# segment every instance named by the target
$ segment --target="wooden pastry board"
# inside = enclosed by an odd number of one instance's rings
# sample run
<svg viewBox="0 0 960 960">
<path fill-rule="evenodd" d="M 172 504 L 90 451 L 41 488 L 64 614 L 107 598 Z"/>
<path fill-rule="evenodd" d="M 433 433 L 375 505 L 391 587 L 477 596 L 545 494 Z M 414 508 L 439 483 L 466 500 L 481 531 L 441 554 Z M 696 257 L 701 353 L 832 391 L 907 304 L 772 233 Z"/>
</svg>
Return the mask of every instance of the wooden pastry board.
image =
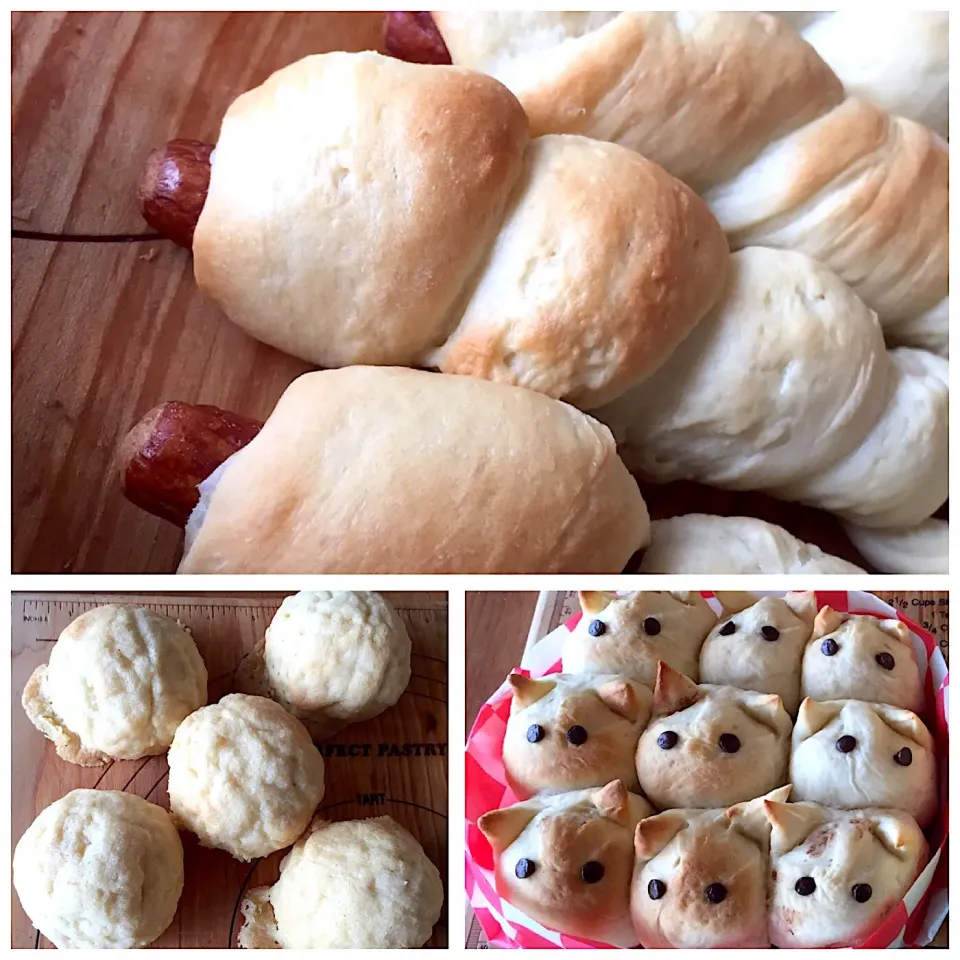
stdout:
<svg viewBox="0 0 960 960">
<path fill-rule="evenodd" d="M 880 599 L 894 607 L 932 633 L 937 639 L 945 657 L 949 663 L 949 598 L 947 592 L 871 591 Z M 532 646 L 580 610 L 576 592 L 544 591 L 540 593 L 527 637 L 526 648 Z M 467 905 L 467 923 L 466 948 L 471 949 L 490 949 L 481 928 Z M 948 921 L 945 921 L 930 947 L 948 947 Z M 492 680 L 491 692 L 503 678 Z M 521 659 L 524 651 L 518 651 L 517 664 Z M 469 717 L 468 728 L 473 719 Z"/>
<path fill-rule="evenodd" d="M 113 457 L 123 436 L 149 409 L 167 400 L 211 404 L 264 420 L 287 385 L 309 366 L 255 341 L 230 323 L 195 286 L 189 252 L 152 235 L 136 209 L 135 194 L 140 168 L 152 149 L 177 136 L 216 141 L 223 112 L 236 97 L 288 63 L 317 52 L 381 48 L 382 14 L 370 12 L 249 13 L 23 12 L 12 14 L 12 154 L 13 572 L 172 573 L 180 556 L 181 531 L 127 503 L 120 491 Z M 691 512 L 759 516 L 835 554 L 861 563 L 835 519 L 818 511 L 752 494 L 728 493 L 682 483 L 643 489 L 653 519 Z"/>
<path fill-rule="evenodd" d="M 114 762 L 107 767 L 85 768 L 65 763 L 27 719 L 19 701 L 26 681 L 36 666 L 46 661 L 57 634 L 80 613 L 106 602 L 136 603 L 178 619 L 190 628 L 209 671 L 209 699 L 212 703 L 231 691 L 235 667 L 262 637 L 284 594 L 252 598 L 207 596 L 127 594 L 14 594 L 12 617 L 12 844 L 16 843 L 39 811 L 78 786 L 130 791 L 166 807 L 166 757 Z M 413 644 L 413 679 L 398 704 L 375 719 L 351 726 L 319 745 L 325 757 L 326 791 L 319 809 L 335 820 L 390 815 L 418 838 L 430 858 L 447 877 L 447 598 L 445 593 L 385 593 L 407 625 Z M 184 833 L 185 884 L 175 921 L 153 946 L 160 948 L 234 948 L 241 919 L 237 910 L 241 894 L 247 888 L 275 881 L 282 852 L 253 864 L 242 864 L 224 852 L 201 848 L 192 835 Z M 31 924 L 12 891 L 12 946 L 16 948 L 51 947 Z M 448 937 L 446 908 L 427 947 L 446 947 Z"/>
</svg>

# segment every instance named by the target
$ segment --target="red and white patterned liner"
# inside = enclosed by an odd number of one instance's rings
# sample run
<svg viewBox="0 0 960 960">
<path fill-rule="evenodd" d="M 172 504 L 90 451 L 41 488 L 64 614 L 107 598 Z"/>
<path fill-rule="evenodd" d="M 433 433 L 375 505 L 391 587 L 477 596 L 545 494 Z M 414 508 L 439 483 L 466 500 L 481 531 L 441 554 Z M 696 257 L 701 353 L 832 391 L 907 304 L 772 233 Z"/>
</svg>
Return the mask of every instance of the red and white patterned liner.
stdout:
<svg viewBox="0 0 960 960">
<path fill-rule="evenodd" d="M 496 895 L 493 852 L 476 824 L 481 814 L 517 801 L 507 785 L 502 762 L 502 747 L 511 700 L 510 688 L 506 680 L 480 710 L 467 742 L 465 762 L 466 786 L 466 890 L 469 902 L 491 946 L 499 948 L 616 949 L 604 944 L 582 940 L 545 928 Z M 933 635 L 872 594 L 850 591 L 817 591 L 818 608 L 828 604 L 836 610 L 899 619 L 910 628 L 917 658 L 924 671 L 927 709 L 922 718 L 936 738 L 941 810 L 935 823 L 926 831 L 932 855 L 926 867 L 902 900 L 860 948 L 924 947 L 931 941 L 948 913 L 947 859 L 948 793 L 948 667 Z M 529 649 L 518 672 L 535 677 L 561 672 L 561 652 L 565 635 L 579 623 L 579 613 Z M 702 594 L 720 611 L 710 591 Z"/>
</svg>

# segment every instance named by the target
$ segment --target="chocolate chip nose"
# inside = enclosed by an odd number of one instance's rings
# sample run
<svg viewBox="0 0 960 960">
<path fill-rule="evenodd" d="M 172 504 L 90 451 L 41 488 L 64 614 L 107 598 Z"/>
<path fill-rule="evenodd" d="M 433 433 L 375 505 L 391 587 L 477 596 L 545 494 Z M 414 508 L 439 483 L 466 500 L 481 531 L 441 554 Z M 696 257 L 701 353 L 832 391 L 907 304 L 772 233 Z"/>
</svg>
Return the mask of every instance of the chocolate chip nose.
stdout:
<svg viewBox="0 0 960 960">
<path fill-rule="evenodd" d="M 827 638 L 821 643 L 820 648 L 823 655 L 830 657 L 834 656 L 838 650 L 838 645 L 835 640 L 831 638 Z"/>
<path fill-rule="evenodd" d="M 643 622 L 643 628 L 645 633 L 652 636 L 657 635 L 661 632 L 661 624 L 656 618 L 648 617 Z"/>
<path fill-rule="evenodd" d="M 731 620 L 724 624 L 719 631 L 719 635 L 728 636 L 734 634 L 736 631 L 736 624 Z"/>
<path fill-rule="evenodd" d="M 602 621 L 597 619 L 591 622 L 588 627 L 588 632 L 591 636 L 596 637 L 603 635 L 606 631 L 606 624 Z"/>
<path fill-rule="evenodd" d="M 587 732 L 583 726 L 577 725 L 573 725 L 567 731 L 566 736 L 569 743 L 575 746 L 579 746 L 585 743 L 588 738 Z"/>
<path fill-rule="evenodd" d="M 665 883 L 658 879 L 653 879 L 648 883 L 647 892 L 651 900 L 660 900 L 665 894 L 667 889 Z"/>
<path fill-rule="evenodd" d="M 816 889 L 816 881 L 811 877 L 805 876 L 800 878 L 799 878 L 795 885 L 795 889 L 796 893 L 802 896 L 808 896 L 813 894 Z"/>
<path fill-rule="evenodd" d="M 526 858 L 522 858 L 517 863 L 515 869 L 516 876 L 520 879 L 525 879 L 531 876 L 536 870 L 536 866 L 534 862 Z"/>
<path fill-rule="evenodd" d="M 853 736 L 845 735 L 839 738 L 836 742 L 836 748 L 843 753 L 848 753 L 854 750 L 857 744 L 856 740 Z"/>
<path fill-rule="evenodd" d="M 895 659 L 889 652 L 882 652 L 876 655 L 875 660 L 879 666 L 886 670 L 890 671 L 894 669 L 895 665 Z"/>
<path fill-rule="evenodd" d="M 912 765 L 912 752 L 910 748 L 904 747 L 894 755 L 894 759 L 897 764 L 906 767 Z"/>
<path fill-rule="evenodd" d="M 733 734 L 725 733 L 720 735 L 718 742 L 721 750 L 725 753 L 733 754 L 739 751 L 741 747 L 741 742 L 737 736 Z"/>
<path fill-rule="evenodd" d="M 860 903 L 864 903 L 870 900 L 872 896 L 872 888 L 869 884 L 863 883 L 857 883 L 852 888 L 851 893 L 856 902 Z"/>
<path fill-rule="evenodd" d="M 673 731 L 665 731 L 658 736 L 657 743 L 660 748 L 664 750 L 672 749 L 678 743 L 678 735 Z"/>
<path fill-rule="evenodd" d="M 705 894 L 706 899 L 711 903 L 718 904 L 724 901 L 727 895 L 727 888 L 721 883 L 711 883 L 706 887 Z"/>
<path fill-rule="evenodd" d="M 526 730 L 526 737 L 529 743 L 537 743 L 543 740 L 545 736 L 545 730 L 540 724 L 533 724 Z"/>
</svg>

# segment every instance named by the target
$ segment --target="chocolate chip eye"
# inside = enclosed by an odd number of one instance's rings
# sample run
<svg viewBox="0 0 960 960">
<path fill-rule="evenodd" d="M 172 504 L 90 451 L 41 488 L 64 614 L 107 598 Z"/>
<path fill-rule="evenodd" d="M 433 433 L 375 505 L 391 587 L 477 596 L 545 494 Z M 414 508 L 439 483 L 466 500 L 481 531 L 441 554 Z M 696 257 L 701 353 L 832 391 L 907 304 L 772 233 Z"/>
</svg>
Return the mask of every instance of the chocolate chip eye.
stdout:
<svg viewBox="0 0 960 960">
<path fill-rule="evenodd" d="M 575 746 L 581 745 L 587 741 L 588 735 L 584 727 L 579 725 L 574 725 L 567 730 L 566 737 L 569 743 Z"/>
<path fill-rule="evenodd" d="M 589 861 L 582 866 L 581 871 L 581 876 L 584 881 L 589 884 L 597 883 L 604 877 L 605 870 L 601 862 L 595 861 Z"/>
<path fill-rule="evenodd" d="M 719 635 L 728 636 L 734 634 L 736 631 L 736 624 L 731 620 L 724 624 L 719 631 Z"/>
<path fill-rule="evenodd" d="M 659 621 L 653 617 L 649 617 L 644 620 L 643 625 L 644 632 L 649 635 L 658 635 L 661 631 L 661 625 Z"/>
<path fill-rule="evenodd" d="M 879 666 L 886 670 L 890 671 L 894 669 L 895 665 L 895 659 L 889 652 L 882 652 L 876 655 L 875 660 Z"/>
<path fill-rule="evenodd" d="M 536 870 L 536 866 L 535 862 L 526 858 L 522 858 L 516 863 L 515 872 L 518 879 L 525 879 L 533 875 Z"/>
<path fill-rule="evenodd" d="M 667 889 L 665 883 L 658 879 L 653 879 L 648 883 L 647 890 L 649 898 L 653 900 L 660 900 L 665 894 Z"/>
<path fill-rule="evenodd" d="M 727 888 L 721 883 L 712 883 L 706 887 L 705 894 L 707 901 L 713 904 L 718 904 L 724 901 L 727 895 Z"/>
<path fill-rule="evenodd" d="M 872 895 L 872 888 L 869 884 L 863 883 L 859 883 L 852 886 L 851 894 L 857 903 L 865 903 L 871 899 Z"/>
<path fill-rule="evenodd" d="M 779 630 L 775 627 L 768 625 L 766 625 L 761 628 L 761 633 L 764 639 L 769 642 L 775 641 L 779 638 L 780 634 Z"/>
<path fill-rule="evenodd" d="M 848 753 L 854 750 L 857 744 L 856 740 L 853 736 L 845 735 L 839 738 L 836 742 L 836 748 L 843 753 Z"/>
<path fill-rule="evenodd" d="M 526 730 L 526 737 L 529 743 L 537 743 L 544 739 L 545 735 L 545 730 L 540 724 L 533 724 Z"/>
<path fill-rule="evenodd" d="M 805 876 L 798 879 L 795 885 L 795 890 L 798 895 L 806 897 L 813 894 L 816 889 L 816 881 L 811 877 Z"/>
<path fill-rule="evenodd" d="M 733 754 L 739 751 L 741 747 L 741 742 L 737 736 L 733 734 L 729 734 L 725 733 L 720 735 L 718 742 L 721 750 L 725 753 Z"/>
<path fill-rule="evenodd" d="M 678 743 L 678 735 L 673 731 L 665 731 L 658 736 L 657 743 L 660 748 L 664 750 L 672 749 Z"/>
<path fill-rule="evenodd" d="M 894 759 L 897 764 L 905 767 L 912 765 L 912 752 L 910 748 L 904 747 L 894 755 Z"/>
<path fill-rule="evenodd" d="M 834 656 L 838 650 L 838 645 L 835 640 L 831 638 L 827 638 L 821 643 L 820 648 L 823 655 L 830 657 Z"/>
<path fill-rule="evenodd" d="M 589 625 L 588 632 L 591 636 L 595 637 L 603 635 L 606 631 L 606 624 L 598 619 L 592 621 Z"/>
</svg>

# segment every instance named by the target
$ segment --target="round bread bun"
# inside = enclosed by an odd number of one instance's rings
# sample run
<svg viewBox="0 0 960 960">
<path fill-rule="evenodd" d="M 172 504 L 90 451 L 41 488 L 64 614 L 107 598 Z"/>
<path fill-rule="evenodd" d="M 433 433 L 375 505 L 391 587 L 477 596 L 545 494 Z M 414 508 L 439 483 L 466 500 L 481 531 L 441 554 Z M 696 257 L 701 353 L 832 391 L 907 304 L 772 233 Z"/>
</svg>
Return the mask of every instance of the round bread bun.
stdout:
<svg viewBox="0 0 960 960">
<path fill-rule="evenodd" d="M 241 908 L 246 921 L 238 936 L 241 948 L 331 949 L 348 948 L 388 949 L 419 948 L 428 940 L 441 913 L 444 897 L 441 875 L 415 838 L 388 816 L 371 819 L 328 823 L 317 818 L 280 865 L 280 877 L 273 886 L 251 889 Z"/>
<path fill-rule="evenodd" d="M 307 827 L 324 792 L 324 763 L 304 726 L 273 700 L 241 694 L 232 694 L 191 714 L 178 728 L 168 755 L 170 808 L 176 824 L 197 834 L 201 845 L 223 849 L 242 862 L 266 855 L 291 845 Z"/>
<path fill-rule="evenodd" d="M 58 755 L 66 761 L 87 766 L 101 765 L 111 759 L 133 759 L 165 753 L 183 719 L 207 702 L 207 669 L 189 632 L 174 620 L 144 608 L 108 604 L 83 613 L 62 632 L 50 655 L 48 664 L 37 667 L 23 691 L 22 704 L 30 720 L 55 745 Z"/>
<path fill-rule="evenodd" d="M 13 856 L 13 882 L 23 908 L 36 928 L 59 949 L 143 948 L 159 937 L 173 920 L 183 886 L 183 852 L 179 835 L 167 811 L 137 796 L 117 791 L 77 789 L 45 808 L 21 837 Z"/>
<path fill-rule="evenodd" d="M 409 682 L 411 671 L 411 642 L 400 616 L 378 593 L 369 592 L 325 591 L 305 591 L 285 598 L 265 634 L 264 658 L 268 683 L 275 699 L 304 722 L 314 736 L 329 736 L 350 723 L 372 718 L 397 702 Z"/>
</svg>

